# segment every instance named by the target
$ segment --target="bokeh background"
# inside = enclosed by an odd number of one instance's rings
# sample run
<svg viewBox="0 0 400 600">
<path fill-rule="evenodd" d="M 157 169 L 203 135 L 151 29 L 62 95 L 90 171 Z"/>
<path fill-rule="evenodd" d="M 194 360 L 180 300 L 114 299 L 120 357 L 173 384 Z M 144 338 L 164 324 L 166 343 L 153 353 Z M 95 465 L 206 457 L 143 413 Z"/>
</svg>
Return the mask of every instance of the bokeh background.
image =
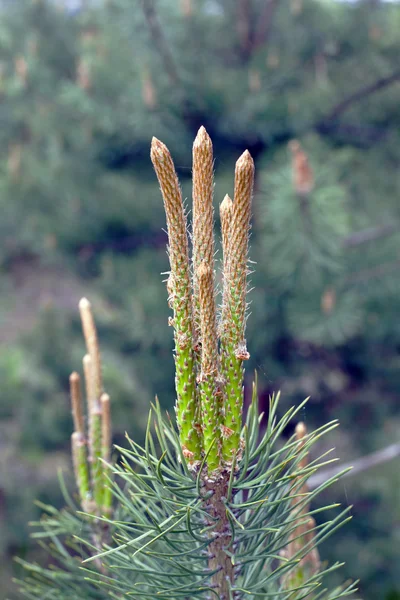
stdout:
<svg viewBox="0 0 400 600">
<path fill-rule="evenodd" d="M 234 162 L 247 147 L 258 166 L 250 256 L 255 263 L 247 343 L 251 354 L 246 391 L 257 369 L 261 402 L 266 407 L 269 393 L 281 388 L 284 408 L 311 395 L 301 417 L 310 428 L 337 417 L 342 427 L 329 438 L 337 456 L 357 466 L 354 473 L 331 490 L 325 501 L 352 504 L 353 520 L 321 549 L 323 559 L 347 561 L 341 577 L 361 579 L 360 598 L 395 600 L 400 594 L 400 317 L 400 4 L 373 0 L 346 2 L 327 0 L 1 0 L 0 29 L 0 588 L 6 597 L 17 597 L 10 578 L 18 572 L 12 556 L 40 559 L 40 552 L 29 538 L 28 522 L 41 515 L 33 500 L 62 503 L 56 471 L 70 472 L 69 439 L 72 427 L 68 396 L 68 375 L 79 367 L 84 349 L 76 305 L 85 294 L 94 305 L 103 353 L 106 388 L 113 400 L 114 440 L 123 445 L 125 430 L 141 441 L 149 404 L 156 393 L 165 409 L 174 404 L 172 339 L 162 273 L 167 270 L 165 220 L 159 192 L 148 154 L 152 134 L 170 147 L 190 207 L 191 143 L 200 125 L 205 125 L 215 144 L 215 207 L 233 188 Z M 313 188 L 304 198 L 296 194 L 289 141 L 298 138 L 312 170 Z"/>
</svg>

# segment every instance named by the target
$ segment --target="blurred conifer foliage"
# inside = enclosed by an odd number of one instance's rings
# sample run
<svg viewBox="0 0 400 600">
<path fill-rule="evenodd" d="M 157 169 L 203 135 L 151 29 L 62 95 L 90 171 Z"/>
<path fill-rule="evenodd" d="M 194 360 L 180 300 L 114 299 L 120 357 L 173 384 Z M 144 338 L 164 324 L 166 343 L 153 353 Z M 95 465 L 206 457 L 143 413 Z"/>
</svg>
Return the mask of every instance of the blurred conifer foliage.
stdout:
<svg viewBox="0 0 400 600">
<path fill-rule="evenodd" d="M 328 458 L 331 450 L 310 461 L 311 449 L 339 424 L 334 420 L 308 434 L 305 422 L 297 422 L 293 436 L 283 442 L 281 435 L 291 421 L 296 421 L 307 400 L 289 408 L 280 419 L 277 415 L 280 394 L 270 396 L 267 420 L 259 410 L 257 385 L 254 381 L 252 399 L 243 423 L 245 363 L 250 359 L 246 341 L 248 248 L 255 167 L 247 149 L 236 162 L 233 201 L 227 194 L 220 206 L 223 256 L 222 297 L 218 310 L 215 277 L 212 141 L 202 125 L 193 144 L 193 218 L 191 230 L 192 248 L 188 242 L 188 222 L 177 175 L 169 149 L 157 137 L 152 139 L 151 158 L 161 190 L 167 222 L 169 267 L 167 283 L 168 303 L 173 313 L 168 322 L 174 332 L 176 420 L 164 417 L 157 399 L 150 410 L 143 447 L 126 434 L 129 449 L 112 445 L 111 399 L 104 387 L 100 345 L 91 304 L 85 297 L 80 300 L 79 307 L 86 353 L 83 357 L 83 379 L 76 370 L 69 377 L 73 427 L 71 453 L 77 494 L 69 495 L 63 477 L 60 481 L 66 505 L 60 510 L 40 502 L 38 506 L 44 511 L 41 521 L 32 524 L 52 564 L 45 566 L 18 558 L 25 575 L 18 581 L 20 594 L 29 600 L 83 598 L 120 598 L 133 595 L 148 600 L 190 598 L 233 600 L 257 598 L 332 600 L 354 596 L 356 584 L 349 582 L 330 589 L 324 586 L 327 575 L 337 571 L 342 564 L 321 562 L 318 546 L 349 520 L 350 506 L 338 511 L 338 502 L 324 507 L 336 515 L 318 523 L 314 517 L 322 511 L 311 507 L 313 501 L 348 472 L 348 467 L 324 478 L 310 490 L 310 477 L 337 460 Z M 310 169 L 305 179 L 303 168 L 301 178 L 302 193 L 310 188 Z M 298 141 L 292 145 L 299 159 Z M 115 464 L 114 449 L 120 455 Z"/>
<path fill-rule="evenodd" d="M 309 424 L 320 424 L 324 419 L 339 418 L 344 426 L 336 442 L 342 456 L 355 459 L 398 439 L 400 372 L 399 278 L 400 98 L 399 45 L 400 7 L 397 3 L 371 2 L 338 3 L 313 0 L 96 0 L 71 4 L 57 0 L 0 1 L 0 276 L 0 374 L 3 392 L 0 407 L 0 538 L 4 581 L 12 573 L 9 558 L 16 550 L 30 552 L 25 525 L 31 510 L 29 497 L 57 501 L 56 467 L 65 464 L 66 438 L 71 425 L 67 394 L 69 374 L 83 352 L 75 306 L 84 293 L 96 304 L 97 323 L 103 346 L 105 385 L 118 400 L 113 410 L 115 442 L 122 442 L 126 428 L 136 440 L 143 436 L 148 405 L 157 391 L 164 408 L 173 404 L 171 339 L 164 325 L 169 313 L 156 275 L 167 270 L 165 223 L 147 153 L 151 134 L 165 141 L 173 154 L 185 197 L 190 197 L 191 164 L 186 152 L 200 125 L 205 124 L 215 146 L 215 202 L 233 191 L 232 166 L 240 152 L 248 147 L 257 165 L 251 250 L 257 268 L 253 276 L 248 336 L 252 341 L 250 366 L 258 370 L 261 405 L 272 391 L 281 388 L 288 403 L 311 394 L 306 414 Z M 392 463 L 358 476 L 334 491 L 355 505 L 353 524 L 324 550 L 327 558 L 347 558 L 347 574 L 362 579 L 362 597 L 375 599 L 398 587 L 399 546 L 393 523 L 399 521 L 398 464 Z M 344 546 L 349 556 L 338 553 Z"/>
</svg>

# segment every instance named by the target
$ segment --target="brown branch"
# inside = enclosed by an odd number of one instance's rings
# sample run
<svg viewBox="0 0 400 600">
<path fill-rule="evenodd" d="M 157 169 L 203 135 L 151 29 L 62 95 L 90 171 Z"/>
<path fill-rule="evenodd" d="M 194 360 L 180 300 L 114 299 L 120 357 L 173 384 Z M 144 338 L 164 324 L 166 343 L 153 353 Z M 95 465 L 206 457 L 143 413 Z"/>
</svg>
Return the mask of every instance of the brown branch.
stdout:
<svg viewBox="0 0 400 600">
<path fill-rule="evenodd" d="M 399 230 L 399 226 L 394 223 L 388 223 L 376 227 L 372 227 L 361 231 L 352 233 L 343 240 L 342 245 L 345 248 L 350 248 L 379 239 L 383 237 L 389 236 L 395 233 Z"/>
<path fill-rule="evenodd" d="M 349 109 L 351 105 L 363 99 L 372 94 L 377 92 L 394 83 L 400 79 L 400 69 L 390 75 L 381 78 L 368 85 L 361 88 L 346 98 L 334 107 L 327 116 L 320 121 L 321 125 L 328 122 L 337 120 L 339 116 Z"/>
<path fill-rule="evenodd" d="M 388 262 L 369 269 L 362 270 L 345 278 L 344 283 L 346 287 L 370 281 L 372 279 L 383 277 L 387 275 L 393 271 L 393 270 L 397 271 L 400 266 L 400 260 Z"/>
<path fill-rule="evenodd" d="M 237 9 L 237 14 L 236 27 L 240 45 L 243 56 L 247 58 L 250 56 L 252 48 L 251 37 L 251 0 L 238 0 Z"/>
<path fill-rule="evenodd" d="M 268 42 L 269 37 L 273 21 L 274 14 L 280 0 L 265 0 L 264 8 L 259 16 L 255 19 L 252 13 L 252 0 L 238 0 L 237 9 L 237 31 L 239 39 L 242 60 L 247 61 L 250 59 L 254 51 Z"/>
<path fill-rule="evenodd" d="M 261 14 L 258 20 L 259 25 L 256 31 L 254 36 L 253 49 L 254 50 L 267 43 L 268 42 L 272 26 L 275 10 L 278 6 L 279 0 L 266 0 L 263 12 Z"/>
<path fill-rule="evenodd" d="M 376 466 L 383 464 L 395 458 L 400 457 L 400 442 L 388 446 L 380 450 L 358 459 L 354 461 L 339 465 L 339 466 L 326 469 L 312 476 L 308 481 L 308 485 L 309 489 L 314 489 L 339 473 L 344 470 L 350 468 L 352 469 L 343 475 L 345 477 L 350 477 L 356 475 Z"/>
<path fill-rule="evenodd" d="M 142 9 L 145 17 L 151 38 L 162 60 L 166 72 L 172 85 L 179 85 L 180 80 L 173 56 L 165 36 L 159 20 L 155 5 L 155 0 L 141 0 Z"/>
</svg>

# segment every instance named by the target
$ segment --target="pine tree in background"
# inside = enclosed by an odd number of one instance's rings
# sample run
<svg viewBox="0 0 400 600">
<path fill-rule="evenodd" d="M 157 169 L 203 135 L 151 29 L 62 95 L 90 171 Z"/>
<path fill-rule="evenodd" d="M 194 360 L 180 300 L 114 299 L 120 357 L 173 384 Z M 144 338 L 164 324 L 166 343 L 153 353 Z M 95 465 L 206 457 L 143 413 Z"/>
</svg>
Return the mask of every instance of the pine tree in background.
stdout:
<svg viewBox="0 0 400 600">
<path fill-rule="evenodd" d="M 212 136 L 216 150 L 215 198 L 219 205 L 227 191 L 232 197 L 231 169 L 237 156 L 248 147 L 257 164 L 251 254 L 258 267 L 252 276 L 251 317 L 248 323 L 251 351 L 247 374 L 258 368 L 261 409 L 267 409 L 270 391 L 282 388 L 284 409 L 311 394 L 304 417 L 311 428 L 339 416 L 343 426 L 333 439 L 342 456 L 358 458 L 398 440 L 399 340 L 398 314 L 398 214 L 400 143 L 398 132 L 399 78 L 399 7 L 395 3 L 239 0 L 151 1 L 93 0 L 72 5 L 48 0 L 2 2 L 0 88 L 1 326 L 0 372 L 3 392 L 0 413 L 1 458 L 0 467 L 0 527 L 2 566 L 15 553 L 29 552 L 20 514 L 32 519 L 31 497 L 60 505 L 55 472 L 66 463 L 66 434 L 70 424 L 67 396 L 69 373 L 76 367 L 83 351 L 75 309 L 80 297 L 87 294 L 95 305 L 105 360 L 104 383 L 118 400 L 113 409 L 114 439 L 121 446 L 127 426 L 134 440 L 143 441 L 147 407 L 157 391 L 165 409 L 173 404 L 171 341 L 163 325 L 169 311 L 159 293 L 156 273 L 167 271 L 158 189 L 148 164 L 150 132 L 166 142 L 174 155 L 184 197 L 190 197 L 188 146 L 203 122 Z M 340 535 L 340 548 L 347 551 L 347 575 L 363 579 L 362 597 L 382 597 L 398 584 L 399 549 L 393 525 L 397 520 L 397 463 L 391 463 L 346 482 L 346 492 L 356 507 L 354 522 Z M 291 162 L 298 151 L 304 152 L 313 175 L 312 189 L 298 192 Z M 334 560 L 338 549 L 333 541 L 322 550 Z M 326 502 L 346 495 L 340 486 Z M 246 399 L 252 383 L 245 378 Z M 36 419 L 39 404 L 44 418 Z"/>
<path fill-rule="evenodd" d="M 245 338 L 249 229 L 255 164 L 247 150 L 236 162 L 234 196 L 229 217 L 224 224 L 224 263 L 221 320 L 217 325 L 214 271 L 212 199 L 213 179 L 212 143 L 203 126 L 199 131 L 193 146 L 193 269 L 191 274 L 186 216 L 179 183 L 169 149 L 154 137 L 150 154 L 161 188 L 167 220 L 169 259 L 168 287 L 175 341 L 176 432 L 172 422 L 163 418 L 158 401 L 150 413 L 144 448 L 128 437 L 129 449 L 118 447 L 122 460 L 116 468 L 110 466 L 110 398 L 103 390 L 99 345 L 90 304 L 84 297 L 79 304 L 87 351 L 84 361 L 89 436 L 85 434 L 79 375 L 74 372 L 70 377 L 74 432 L 72 436 L 72 456 L 82 512 L 70 508 L 60 512 L 44 506 L 49 516 L 41 522 L 39 536 L 51 539 L 49 550 L 59 563 L 53 570 L 22 562 L 29 575 L 20 585 L 25 598 L 70 598 L 72 593 L 82 598 L 123 597 L 131 595 L 148 599 L 215 598 L 222 600 L 247 598 L 336 599 L 354 594 L 353 583 L 330 591 L 321 586 L 325 575 L 341 565 L 321 566 L 317 546 L 347 520 L 348 507 L 326 523 L 317 524 L 309 502 L 341 476 L 335 476 L 310 493 L 307 484 L 309 477 L 330 462 L 326 454 L 308 464 L 308 454 L 312 446 L 338 424 L 333 422 L 308 435 L 303 423 L 298 424 L 294 437 L 282 444 L 281 434 L 306 402 L 289 409 L 280 420 L 277 415 L 279 395 L 271 398 L 266 424 L 258 411 L 257 388 L 253 386 L 253 399 L 242 427 L 244 361 L 249 360 Z M 78 550 L 78 541 L 84 549 L 83 556 Z M 117 477 L 114 485 L 111 472 Z"/>
</svg>

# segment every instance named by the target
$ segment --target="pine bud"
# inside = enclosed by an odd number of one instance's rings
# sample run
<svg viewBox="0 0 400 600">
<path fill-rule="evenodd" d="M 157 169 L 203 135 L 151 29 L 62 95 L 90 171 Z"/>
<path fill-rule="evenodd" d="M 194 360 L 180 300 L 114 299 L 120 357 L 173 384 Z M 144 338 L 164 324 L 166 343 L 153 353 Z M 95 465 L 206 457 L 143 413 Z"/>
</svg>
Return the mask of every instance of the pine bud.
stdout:
<svg viewBox="0 0 400 600">
<path fill-rule="evenodd" d="M 224 402 L 225 408 L 224 432 L 229 432 L 223 438 L 223 456 L 226 461 L 232 460 L 234 453 L 240 451 L 240 438 L 243 404 L 243 370 L 242 363 L 249 358 L 245 338 L 248 246 L 254 176 L 254 162 L 248 151 L 245 151 L 236 163 L 234 198 L 230 225 L 222 222 L 223 230 L 223 237 L 229 237 L 224 244 L 224 284 L 221 332 L 222 378 L 225 382 Z M 230 217 L 230 203 L 227 199 L 223 208 L 224 217 Z"/>
<path fill-rule="evenodd" d="M 101 397 L 102 428 L 102 456 L 103 460 L 109 462 L 111 455 L 111 441 L 112 437 L 111 428 L 110 398 L 109 395 L 104 393 Z"/>
<path fill-rule="evenodd" d="M 226 327 L 227 323 L 229 304 L 229 277 L 228 273 L 230 261 L 230 249 L 231 231 L 233 212 L 233 203 L 229 195 L 225 195 L 220 207 L 221 232 L 222 236 L 223 266 L 223 291 L 221 317 L 221 325 L 222 329 L 221 336 L 223 340 L 224 338 L 223 328 Z"/>
<path fill-rule="evenodd" d="M 199 293 L 197 279 L 197 272 L 202 263 L 210 267 L 213 281 L 214 246 L 213 231 L 213 152 L 211 140 L 204 127 L 200 127 L 193 145 L 193 236 L 193 297 L 195 332 L 196 339 L 199 339 Z"/>
<path fill-rule="evenodd" d="M 298 581 L 306 581 L 320 570 L 320 560 L 318 551 L 316 547 L 312 547 L 312 543 L 315 536 L 315 531 L 316 523 L 312 516 L 308 515 L 309 507 L 308 503 L 304 503 L 304 497 L 308 492 L 308 487 L 306 483 L 300 485 L 296 480 L 304 478 L 302 473 L 295 480 L 292 487 L 293 497 L 291 501 L 293 507 L 292 514 L 293 521 L 298 520 L 299 524 L 294 529 L 289 538 L 288 544 L 284 551 L 285 558 L 289 560 L 299 554 L 304 546 L 309 545 L 311 550 L 302 558 L 299 564 L 282 579 L 282 586 L 286 589 L 295 589 L 298 585 Z M 307 430 L 304 422 L 299 422 L 296 427 L 295 432 L 296 439 L 298 442 L 298 453 L 303 452 Z M 301 471 L 306 468 L 308 461 L 307 454 L 304 454 L 298 464 L 298 469 Z"/>
<path fill-rule="evenodd" d="M 169 282 L 169 296 L 174 312 L 173 323 L 175 331 L 175 345 L 176 387 L 177 397 L 176 412 L 182 448 L 188 458 L 188 462 L 193 462 L 201 458 L 202 442 L 199 432 L 201 425 L 199 421 L 200 413 L 196 388 L 196 376 L 194 352 L 191 283 L 186 218 L 179 183 L 171 156 L 166 146 L 154 137 L 151 146 L 151 157 L 161 189 L 166 214 L 169 244 L 169 256 L 171 271 Z"/>
<path fill-rule="evenodd" d="M 78 373 L 74 372 L 70 375 L 70 391 L 72 410 L 73 419 L 75 432 L 79 433 L 84 440 L 84 422 L 82 408 L 81 388 L 80 383 L 80 378 Z"/>
<path fill-rule="evenodd" d="M 86 298 L 82 298 L 79 303 L 79 307 L 83 331 L 87 350 L 91 360 L 91 370 L 96 400 L 99 401 L 102 391 L 102 382 L 101 363 L 99 346 L 98 342 L 97 333 L 90 302 Z"/>
<path fill-rule="evenodd" d="M 108 394 L 102 394 L 101 398 L 102 418 L 102 457 L 105 462 L 110 463 L 111 457 L 112 436 L 111 423 L 110 398 Z M 103 464 L 103 511 L 106 516 L 109 516 L 112 508 L 112 495 L 109 481 L 108 480 L 109 470 L 107 466 Z"/>
<path fill-rule="evenodd" d="M 71 447 L 73 464 L 76 483 L 80 496 L 82 507 L 83 507 L 90 497 L 89 475 L 88 470 L 85 441 L 81 433 L 75 431 L 71 437 Z"/>
<path fill-rule="evenodd" d="M 213 273 L 211 269 L 206 263 L 202 262 L 197 272 L 199 291 L 199 299 L 201 338 L 201 372 L 199 380 L 201 399 L 204 446 L 204 452 L 209 452 L 208 459 L 208 468 L 210 473 L 220 465 L 220 445 L 219 441 L 220 435 L 220 407 L 217 392 L 218 358 L 218 345 L 216 315 L 213 279 Z"/>
<path fill-rule="evenodd" d="M 102 453 L 102 415 L 100 406 L 97 403 L 92 409 L 90 421 L 91 425 L 89 433 L 89 443 L 91 462 L 91 480 L 93 493 L 93 497 L 96 503 L 98 511 L 100 512 L 103 506 L 103 465 L 101 461 Z"/>
<path fill-rule="evenodd" d="M 314 176 L 306 154 L 297 140 L 292 140 L 289 144 L 289 148 L 292 153 L 292 164 L 293 184 L 295 192 L 301 196 L 309 194 L 314 189 Z"/>
</svg>

